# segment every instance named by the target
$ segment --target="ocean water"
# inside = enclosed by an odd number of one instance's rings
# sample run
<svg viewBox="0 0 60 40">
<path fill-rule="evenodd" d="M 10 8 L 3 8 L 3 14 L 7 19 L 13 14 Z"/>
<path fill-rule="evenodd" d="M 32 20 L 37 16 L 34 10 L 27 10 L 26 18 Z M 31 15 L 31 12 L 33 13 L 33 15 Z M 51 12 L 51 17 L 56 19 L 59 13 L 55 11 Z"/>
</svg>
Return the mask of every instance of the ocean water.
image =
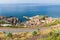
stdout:
<svg viewBox="0 0 60 40">
<path fill-rule="evenodd" d="M 47 15 L 53 17 L 60 17 L 60 5 L 43 5 L 31 4 L 0 4 L 0 16 L 8 16 L 6 17 L 12 16 L 17 17 L 22 21 L 24 21 L 27 20 L 22 17 L 25 16 L 31 17 L 37 15 Z"/>
</svg>

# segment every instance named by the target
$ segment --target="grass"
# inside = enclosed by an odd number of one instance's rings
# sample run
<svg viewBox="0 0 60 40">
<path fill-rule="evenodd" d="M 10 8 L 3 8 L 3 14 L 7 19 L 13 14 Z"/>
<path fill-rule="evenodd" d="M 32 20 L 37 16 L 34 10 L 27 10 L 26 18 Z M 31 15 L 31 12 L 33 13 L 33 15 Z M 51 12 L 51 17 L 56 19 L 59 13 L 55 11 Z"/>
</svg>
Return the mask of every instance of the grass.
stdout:
<svg viewBox="0 0 60 40">
<path fill-rule="evenodd" d="M 48 37 L 41 38 L 36 40 L 60 40 L 60 30 L 52 30 L 47 36 Z"/>
<path fill-rule="evenodd" d="M 16 28 L 24 28 L 24 24 L 18 24 L 20 25 L 15 26 L 17 25 L 7 26 L 5 27 Z"/>
<path fill-rule="evenodd" d="M 33 37 L 34 35 L 33 36 L 32 32 L 21 32 L 17 33 L 10 33 L 4 34 L 6 33 L 0 33 L 0 35 L 3 37 L 1 38 L 0 36 L 1 40 L 26 40 L 27 40 Z M 35 33 L 35 32 L 34 31 L 34 33 Z M 3 38 L 4 38 L 5 39 L 3 39 Z"/>
<path fill-rule="evenodd" d="M 0 21 L 0 24 L 4 24 L 5 22 L 4 21 Z"/>
</svg>

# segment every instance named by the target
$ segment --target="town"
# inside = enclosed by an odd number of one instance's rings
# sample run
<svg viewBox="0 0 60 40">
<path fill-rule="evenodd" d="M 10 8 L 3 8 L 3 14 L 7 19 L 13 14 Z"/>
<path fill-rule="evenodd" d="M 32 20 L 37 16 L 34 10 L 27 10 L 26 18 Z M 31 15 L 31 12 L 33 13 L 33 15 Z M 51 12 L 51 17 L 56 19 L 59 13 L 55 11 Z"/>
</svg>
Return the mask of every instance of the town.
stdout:
<svg viewBox="0 0 60 40">
<path fill-rule="evenodd" d="M 23 27 L 26 28 L 36 28 L 37 26 L 44 27 L 46 23 L 47 24 L 52 23 L 56 21 L 58 18 L 48 17 L 48 16 L 36 15 L 37 16 L 29 17 L 23 17 L 27 19 L 26 22 L 23 23 L 19 20 L 20 19 L 12 16 L 8 17 L 4 16 L 0 16 L 0 26 L 6 26 L 4 27 L 9 26 L 10 26 L 10 27 L 14 25 L 15 28 L 15 26 L 18 27 L 19 26 L 23 28 Z"/>
<path fill-rule="evenodd" d="M 58 39 L 57 36 L 58 35 L 60 35 L 59 31 L 60 33 L 60 18 L 49 17 L 45 15 L 37 15 L 32 17 L 22 16 L 26 19 L 28 19 L 24 22 L 22 22 L 19 20 L 20 19 L 12 16 L 8 17 L 4 16 L 0 16 L 0 40 L 48 40 L 53 38 L 50 38 L 51 36 L 54 37 L 53 35 L 57 35 L 55 37 Z M 56 38 L 52 39 L 55 40 L 55 39 Z M 58 32 L 58 33 L 57 34 L 57 32 Z M 60 36 L 58 36 L 58 37 L 59 37 Z"/>
</svg>

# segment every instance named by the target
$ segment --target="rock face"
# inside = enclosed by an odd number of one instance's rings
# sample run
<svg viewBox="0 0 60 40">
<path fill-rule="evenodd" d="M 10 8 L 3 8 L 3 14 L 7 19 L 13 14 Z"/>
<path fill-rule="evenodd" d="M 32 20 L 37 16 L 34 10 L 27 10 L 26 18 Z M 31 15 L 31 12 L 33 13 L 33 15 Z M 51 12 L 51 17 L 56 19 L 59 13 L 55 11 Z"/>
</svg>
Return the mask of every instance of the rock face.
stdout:
<svg viewBox="0 0 60 40">
<path fill-rule="evenodd" d="M 6 23 L 14 24 L 15 26 L 18 22 L 19 24 L 19 19 L 15 17 L 8 17 L 8 18 L 4 16 L 0 16 L 0 20 L 2 20 Z"/>
</svg>

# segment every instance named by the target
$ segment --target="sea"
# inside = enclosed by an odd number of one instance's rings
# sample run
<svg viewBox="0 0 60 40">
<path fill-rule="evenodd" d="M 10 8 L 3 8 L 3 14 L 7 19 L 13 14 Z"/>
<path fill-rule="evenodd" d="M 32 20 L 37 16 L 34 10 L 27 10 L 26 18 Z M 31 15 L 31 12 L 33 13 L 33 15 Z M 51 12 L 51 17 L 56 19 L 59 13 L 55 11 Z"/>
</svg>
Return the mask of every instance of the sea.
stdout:
<svg viewBox="0 0 60 40">
<path fill-rule="evenodd" d="M 50 17 L 60 17 L 60 5 L 48 5 L 36 4 L 0 4 L 0 16 L 7 16 L 8 17 L 13 16 L 19 18 L 22 22 L 26 21 L 26 19 L 22 17 L 24 16 L 31 17 L 37 15 L 48 15 Z"/>
</svg>

